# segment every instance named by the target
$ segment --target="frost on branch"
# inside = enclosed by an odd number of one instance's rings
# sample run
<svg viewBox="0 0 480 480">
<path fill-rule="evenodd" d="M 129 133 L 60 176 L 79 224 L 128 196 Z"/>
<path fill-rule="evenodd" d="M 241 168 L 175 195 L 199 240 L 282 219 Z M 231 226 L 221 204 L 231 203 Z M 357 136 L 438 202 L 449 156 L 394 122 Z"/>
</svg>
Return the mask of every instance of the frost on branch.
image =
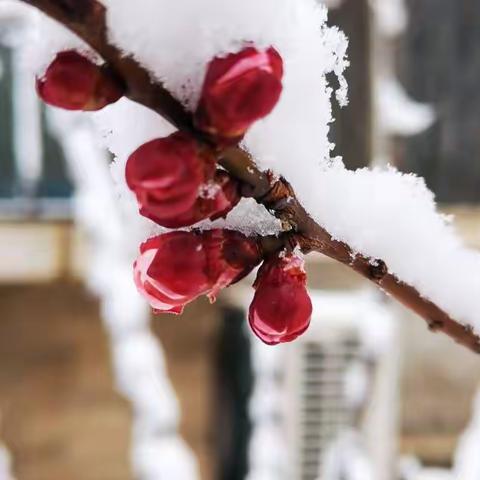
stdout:
<svg viewBox="0 0 480 480">
<path fill-rule="evenodd" d="M 331 144 L 328 139 L 333 89 L 327 84 L 326 73 L 333 72 L 340 76 L 340 86 L 345 84 L 341 74 L 346 65 L 345 54 L 347 43 L 341 32 L 326 26 L 326 11 L 313 0 L 222 1 L 218 0 L 193 1 L 151 0 L 105 0 L 110 40 L 119 46 L 126 55 L 132 55 L 192 111 L 196 109 L 206 67 L 212 58 L 238 51 L 252 43 L 259 48 L 275 47 L 284 61 L 283 93 L 273 113 L 252 127 L 244 138 L 243 145 L 252 154 L 261 170 L 270 169 L 286 178 L 292 185 L 300 202 L 314 219 L 337 239 L 346 243 L 356 252 L 373 259 L 383 259 L 391 273 L 417 290 L 451 316 L 480 330 L 480 295 L 480 255 L 464 247 L 451 226 L 438 212 L 432 195 L 417 177 L 399 174 L 395 169 L 347 171 L 340 160 L 331 158 Z M 172 129 L 154 114 L 124 100 L 97 115 L 97 121 L 108 135 L 105 140 L 117 158 L 114 175 L 122 179 L 127 157 L 144 142 L 170 134 Z M 233 211 L 231 215 L 237 221 L 231 224 L 227 218 L 226 227 L 256 230 L 255 214 L 246 215 L 248 224 Z M 120 188 L 123 197 L 135 208 L 133 195 L 126 191 L 123 179 Z M 335 93 L 340 103 L 346 103 L 345 88 Z"/>
</svg>

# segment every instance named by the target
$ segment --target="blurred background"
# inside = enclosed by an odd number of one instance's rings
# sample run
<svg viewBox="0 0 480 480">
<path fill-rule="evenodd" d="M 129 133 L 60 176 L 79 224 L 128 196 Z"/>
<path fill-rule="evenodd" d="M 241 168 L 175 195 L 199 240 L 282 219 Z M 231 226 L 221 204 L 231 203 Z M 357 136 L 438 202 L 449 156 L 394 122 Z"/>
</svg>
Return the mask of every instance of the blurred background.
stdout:
<svg viewBox="0 0 480 480">
<path fill-rule="evenodd" d="M 11 3 L 0 12 L 0 445 L 0 480 L 283 480 L 480 480 L 480 395 L 475 410 L 475 395 L 480 383 L 480 359 L 446 338 L 427 332 L 424 322 L 390 301 L 344 267 L 317 256 L 310 259 L 308 269 L 315 309 L 312 328 L 299 342 L 274 349 L 262 345 L 248 333 L 244 316 L 252 291 L 241 286 L 228 290 L 214 306 L 200 299 L 181 318 L 152 318 L 131 287 L 130 266 L 122 249 L 121 220 L 109 178 L 108 155 L 97 146 L 91 127 L 82 118 L 46 109 L 36 98 L 31 77 L 22 68 L 23 51 L 33 25 L 32 14 Z M 338 25 L 350 38 L 348 81 L 350 88 L 350 106 L 336 109 L 332 137 L 349 168 L 392 164 L 404 171 L 423 175 L 446 214 L 455 214 L 454 224 L 469 246 L 480 247 L 480 2 L 469 0 L 329 0 L 331 24 Z"/>
</svg>

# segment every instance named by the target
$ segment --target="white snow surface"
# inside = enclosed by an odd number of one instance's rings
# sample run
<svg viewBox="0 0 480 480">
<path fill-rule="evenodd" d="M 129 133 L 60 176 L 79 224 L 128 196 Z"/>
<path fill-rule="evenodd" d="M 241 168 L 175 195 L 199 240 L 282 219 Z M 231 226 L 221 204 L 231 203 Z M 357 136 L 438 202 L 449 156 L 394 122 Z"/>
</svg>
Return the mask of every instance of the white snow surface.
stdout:
<svg viewBox="0 0 480 480">
<path fill-rule="evenodd" d="M 281 100 L 270 116 L 254 125 L 243 144 L 254 156 L 260 168 L 271 169 L 287 178 L 309 213 L 337 239 L 347 242 L 355 251 L 374 259 L 383 259 L 395 275 L 418 290 L 459 321 L 472 325 L 480 334 L 480 254 L 465 247 L 448 220 L 438 213 L 433 196 L 422 180 L 412 175 L 402 175 L 394 168 L 348 171 L 339 158 L 331 159 L 332 144 L 328 140 L 332 98 L 335 88 L 327 83 L 326 74 L 332 72 L 338 75 L 340 87 L 336 93 L 338 102 L 346 104 L 345 81 L 341 75 L 348 63 L 345 59 L 347 42 L 343 34 L 333 27 L 326 27 L 327 9 L 313 0 L 201 0 L 102 0 L 107 7 L 111 39 L 127 54 L 133 55 L 190 108 L 196 105 L 207 62 L 216 55 L 239 50 L 248 41 L 262 47 L 273 45 L 283 57 L 285 66 L 284 89 Z M 126 191 L 123 174 L 126 157 L 143 142 L 169 133 L 172 129 L 154 114 L 127 101 L 122 101 L 95 116 L 106 137 L 105 141 L 117 158 L 113 171 L 123 197 L 136 209 L 133 196 Z M 265 209 L 251 210 L 243 204 L 244 211 L 226 225 L 252 232 L 278 231 L 278 221 L 265 228 Z M 263 222 L 257 222 L 255 211 L 261 212 Z"/>
</svg>

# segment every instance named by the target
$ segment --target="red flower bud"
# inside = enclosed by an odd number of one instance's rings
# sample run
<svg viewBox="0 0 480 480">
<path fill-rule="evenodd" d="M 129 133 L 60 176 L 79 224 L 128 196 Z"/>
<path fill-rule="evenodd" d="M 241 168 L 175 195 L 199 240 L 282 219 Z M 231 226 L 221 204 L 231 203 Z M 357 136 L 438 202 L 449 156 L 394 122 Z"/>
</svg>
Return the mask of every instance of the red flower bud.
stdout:
<svg viewBox="0 0 480 480">
<path fill-rule="evenodd" d="M 226 172 L 215 172 L 215 159 L 213 155 L 201 148 L 193 138 L 183 132 L 177 132 L 166 138 L 154 140 L 143 145 L 130 156 L 126 168 L 126 178 L 128 186 L 136 195 L 142 215 L 167 228 L 176 228 L 192 225 L 206 218 L 223 216 L 237 204 L 240 198 L 236 182 L 230 179 Z"/>
<path fill-rule="evenodd" d="M 214 172 L 214 159 L 206 156 L 202 156 L 198 145 L 193 138 L 183 132 L 176 132 L 168 137 L 154 140 L 143 145 L 134 152 L 128 160 L 126 167 L 126 180 L 129 187 L 136 195 L 139 203 L 141 214 L 154 219 L 170 218 L 176 215 L 183 214 L 193 206 L 198 196 L 200 187 Z"/>
<path fill-rule="evenodd" d="M 141 245 L 139 257 L 134 265 L 134 279 L 139 292 L 145 297 L 156 312 L 182 313 L 184 306 L 201 295 L 207 295 L 213 302 L 218 291 L 243 278 L 260 262 L 261 254 L 256 241 L 245 237 L 237 232 L 225 230 L 212 230 L 200 233 L 178 231 L 155 237 Z"/>
<path fill-rule="evenodd" d="M 65 109 L 70 110 L 97 111 L 120 99 L 124 95 L 124 90 L 117 81 L 110 76 L 105 69 L 95 64 L 74 50 L 70 50 L 59 53 L 47 69 L 44 76 L 36 80 L 38 94 L 48 104 Z"/>
<path fill-rule="evenodd" d="M 283 254 L 265 262 L 260 269 L 254 286 L 256 290 L 254 298 L 249 310 L 249 323 L 255 334 L 266 344 L 273 345 L 292 341 L 305 332 L 309 326 L 312 312 L 312 303 L 306 288 L 306 275 L 304 269 L 304 260 L 292 254 Z"/>
<path fill-rule="evenodd" d="M 196 123 L 198 128 L 228 143 L 236 141 L 243 136 L 252 123 L 268 115 L 278 102 L 282 89 L 283 64 L 282 59 L 276 50 L 272 47 L 265 51 L 259 51 L 253 47 L 249 47 L 238 53 L 229 55 L 224 58 L 215 58 L 209 64 L 198 109 L 196 113 Z"/>
</svg>

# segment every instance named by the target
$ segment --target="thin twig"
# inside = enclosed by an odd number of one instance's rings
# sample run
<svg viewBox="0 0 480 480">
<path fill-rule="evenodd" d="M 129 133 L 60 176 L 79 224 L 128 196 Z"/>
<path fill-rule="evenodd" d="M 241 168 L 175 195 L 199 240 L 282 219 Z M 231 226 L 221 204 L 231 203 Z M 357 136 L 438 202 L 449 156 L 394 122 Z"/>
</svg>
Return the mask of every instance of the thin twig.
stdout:
<svg viewBox="0 0 480 480">
<path fill-rule="evenodd" d="M 334 240 L 330 234 L 313 220 L 299 202 L 289 184 L 283 178 L 272 184 L 268 175 L 260 171 L 247 153 L 238 147 L 232 147 L 223 151 L 218 152 L 221 165 L 234 177 L 243 183 L 243 195 L 252 197 L 264 205 L 283 222 L 286 231 L 291 233 L 278 238 L 278 242 L 268 241 L 268 248 L 278 248 L 296 241 L 305 253 L 317 251 L 348 266 L 375 284 L 425 320 L 432 331 L 445 333 L 459 343 L 476 353 L 480 353 L 480 339 L 472 330 L 453 319 L 445 312 L 432 302 L 422 297 L 416 289 L 404 283 L 389 272 L 387 265 L 381 260 L 375 261 L 353 253 L 351 248 L 344 243 Z M 103 57 L 114 76 L 125 84 L 128 98 L 145 106 L 156 112 L 179 129 L 190 132 L 199 140 L 211 146 L 211 141 L 194 128 L 191 114 L 158 82 L 152 80 L 150 73 L 131 57 L 124 56 L 122 52 L 108 41 L 105 7 L 96 0 L 20 0 L 39 9 L 65 26 L 75 33 Z"/>
</svg>

